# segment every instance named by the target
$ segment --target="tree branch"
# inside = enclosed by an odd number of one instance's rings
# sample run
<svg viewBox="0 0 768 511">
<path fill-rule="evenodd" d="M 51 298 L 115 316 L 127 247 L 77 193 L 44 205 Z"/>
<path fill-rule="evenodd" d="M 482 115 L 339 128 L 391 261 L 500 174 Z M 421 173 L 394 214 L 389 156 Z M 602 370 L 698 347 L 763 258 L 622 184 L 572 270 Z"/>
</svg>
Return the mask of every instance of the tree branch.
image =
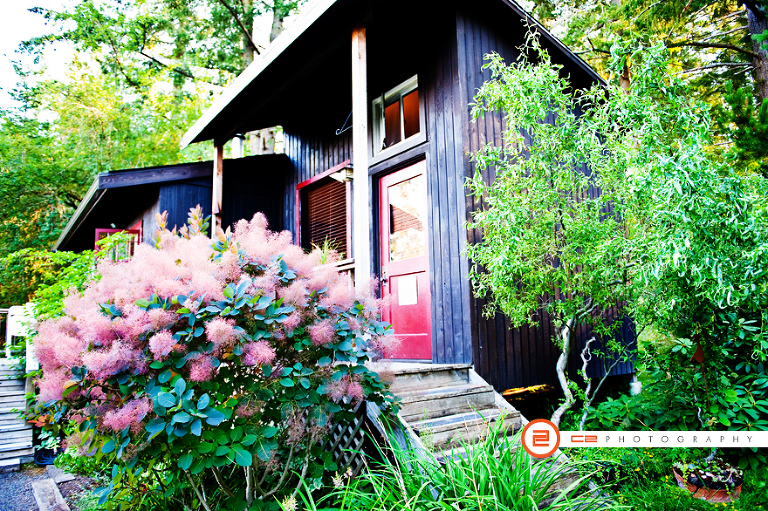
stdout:
<svg viewBox="0 0 768 511">
<path fill-rule="evenodd" d="M 216 466 L 212 467 L 212 471 L 216 480 L 223 492 L 231 498 L 236 499 L 236 496 L 223 480 L 220 473 Z"/>
<path fill-rule="evenodd" d="M 194 492 L 200 501 L 201 504 L 206 511 L 212 511 L 203 495 L 201 493 L 190 474 L 189 470 L 184 470 L 187 479 L 191 486 Z"/>
<path fill-rule="evenodd" d="M 727 43 L 709 43 L 702 41 L 679 41 L 681 42 L 668 43 L 666 48 L 684 47 L 688 46 L 693 47 L 720 49 L 726 49 L 734 51 L 756 58 L 759 56 L 755 52 Z"/>
<path fill-rule="evenodd" d="M 686 70 L 680 71 L 674 74 L 676 75 L 692 73 L 714 68 L 723 67 L 753 67 L 753 64 L 748 62 L 740 63 L 729 63 L 717 63 L 703 66 Z"/>
<path fill-rule="evenodd" d="M 257 55 L 260 55 L 257 46 L 253 40 L 250 33 L 243 24 L 240 18 L 235 10 L 224 0 L 218 0 L 230 13 L 247 39 L 249 44 L 252 46 Z"/>
</svg>

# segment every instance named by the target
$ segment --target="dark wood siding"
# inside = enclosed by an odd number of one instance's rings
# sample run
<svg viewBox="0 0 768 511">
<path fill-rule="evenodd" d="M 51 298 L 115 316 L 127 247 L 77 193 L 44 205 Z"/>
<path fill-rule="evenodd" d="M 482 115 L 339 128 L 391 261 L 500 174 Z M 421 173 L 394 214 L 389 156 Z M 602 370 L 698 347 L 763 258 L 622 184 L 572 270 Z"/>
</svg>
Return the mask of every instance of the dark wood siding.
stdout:
<svg viewBox="0 0 768 511">
<path fill-rule="evenodd" d="M 292 167 L 282 194 L 284 205 L 282 213 L 284 229 L 289 230 L 296 236 L 296 188 L 298 184 L 310 179 L 337 165 L 351 159 L 352 153 L 352 141 L 351 137 L 352 129 L 336 136 L 336 130 L 342 127 L 348 111 L 342 107 L 337 109 L 337 114 L 331 117 L 335 123 L 326 122 L 322 124 L 309 123 L 284 126 L 284 149 Z"/>
<path fill-rule="evenodd" d="M 256 212 L 264 213 L 272 230 L 284 230 L 282 193 L 290 172 L 289 161 L 284 155 L 266 155 L 238 159 L 224 160 L 224 181 L 222 218 L 225 228 L 242 219 L 250 220 Z M 205 216 L 211 215 L 212 177 L 208 176 L 165 183 L 160 188 L 157 211 L 168 211 L 168 228 L 179 227 L 187 222 L 189 209 L 201 204 Z"/>
<path fill-rule="evenodd" d="M 483 2 L 483 6 L 476 6 L 470 11 L 459 6 L 457 13 L 456 25 L 459 77 L 457 88 L 461 97 L 462 120 L 466 128 L 463 133 L 464 154 L 463 159 L 464 177 L 469 177 L 475 172 L 470 156 L 489 141 L 500 146 L 503 123 L 501 115 L 487 115 L 475 123 L 470 121 L 470 105 L 478 88 L 491 77 L 489 70 L 482 70 L 484 54 L 497 51 L 508 63 L 520 57 L 518 47 L 522 44 L 526 29 L 520 18 L 497 2 Z M 470 310 L 473 358 L 477 372 L 499 390 L 545 383 L 556 384 L 555 363 L 559 354 L 558 350 L 551 340 L 554 333 L 552 322 L 544 312 L 535 317 L 537 325 L 525 325 L 516 329 L 510 328 L 509 320 L 499 312 L 489 319 L 483 315 L 486 300 L 472 297 Z M 589 329 L 582 327 L 577 332 L 575 348 L 569 361 L 570 372 L 575 376 L 575 370 L 581 367 L 579 355 L 584 344 L 591 336 Z M 563 55 L 553 48 L 549 48 L 554 60 L 561 61 L 577 86 L 589 84 L 589 78 L 580 70 L 564 61 Z M 624 319 L 619 335 L 630 342 L 634 342 L 632 322 Z M 482 205 L 477 199 L 464 195 L 467 214 Z M 617 365 L 612 374 L 627 374 L 634 370 L 630 362 Z M 588 370 L 590 376 L 594 377 L 603 375 L 602 364 L 592 364 Z M 481 234 L 471 231 L 467 234 L 470 244 L 479 241 Z M 483 176 L 487 183 L 494 178 L 492 171 L 488 170 Z M 605 313 L 612 319 L 618 316 L 614 309 Z M 483 13 L 482 18 L 473 13 Z"/>
<path fill-rule="evenodd" d="M 466 247 L 464 177 L 463 133 L 465 124 L 462 114 L 465 106 L 458 87 L 458 62 L 455 18 L 445 12 L 435 18 L 435 24 L 444 28 L 435 39 L 433 53 L 429 54 L 426 76 L 425 104 L 427 115 L 427 133 L 430 143 L 427 155 L 431 245 L 430 261 L 432 294 L 433 358 L 435 363 L 468 363 L 472 361 L 470 289 L 468 279 L 468 264 L 464 252 Z"/>
</svg>

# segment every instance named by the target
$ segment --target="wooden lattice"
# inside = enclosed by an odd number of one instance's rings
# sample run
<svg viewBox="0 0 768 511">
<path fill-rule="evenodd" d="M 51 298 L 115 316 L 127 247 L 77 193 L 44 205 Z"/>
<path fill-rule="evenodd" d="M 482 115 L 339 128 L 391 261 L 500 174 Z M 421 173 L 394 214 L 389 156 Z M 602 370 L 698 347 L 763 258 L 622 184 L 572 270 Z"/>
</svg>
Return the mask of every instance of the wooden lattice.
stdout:
<svg viewBox="0 0 768 511">
<path fill-rule="evenodd" d="M 349 469 L 354 477 L 362 471 L 365 461 L 362 449 L 365 441 L 365 430 L 364 426 L 366 419 L 366 405 L 364 401 L 357 405 L 355 409 L 355 420 L 347 425 L 337 424 L 331 432 L 324 446 L 324 452 L 331 452 L 334 461 L 337 465 L 339 474 L 345 473 Z"/>
</svg>

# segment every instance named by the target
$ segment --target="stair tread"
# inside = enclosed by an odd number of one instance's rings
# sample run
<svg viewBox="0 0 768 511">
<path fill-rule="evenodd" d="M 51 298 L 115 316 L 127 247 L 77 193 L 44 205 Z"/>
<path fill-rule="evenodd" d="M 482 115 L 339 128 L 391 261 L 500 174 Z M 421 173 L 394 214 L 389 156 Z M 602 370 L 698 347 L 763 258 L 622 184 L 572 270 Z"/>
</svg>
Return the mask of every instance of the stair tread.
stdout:
<svg viewBox="0 0 768 511">
<path fill-rule="evenodd" d="M 400 393 L 399 395 L 403 403 L 407 403 L 447 397 L 449 396 L 479 393 L 484 392 L 493 392 L 493 386 L 474 383 L 466 383 L 468 384 L 446 386 Z"/>
<path fill-rule="evenodd" d="M 20 465 L 21 461 L 20 458 L 12 458 L 10 459 L 4 459 L 0 460 L 0 468 L 3 468 L 15 465 Z"/>
<path fill-rule="evenodd" d="M 4 444 L 0 445 L 0 452 L 5 452 L 9 451 L 27 449 L 32 447 L 32 441 L 31 440 L 25 441 Z"/>
<path fill-rule="evenodd" d="M 501 415 L 502 411 L 498 408 L 490 408 L 481 410 L 465 412 L 436 418 L 414 421 L 410 423 L 412 427 L 419 430 L 424 429 L 441 429 L 445 427 L 458 426 L 465 424 L 485 422 L 483 421 L 493 422 Z M 519 412 L 515 413 L 508 411 L 505 414 L 505 418 L 515 418 L 519 416 Z"/>
<path fill-rule="evenodd" d="M 4 388 L 0 388 L 0 397 L 13 396 L 24 396 L 25 392 L 23 388 L 19 389 Z"/>
<path fill-rule="evenodd" d="M 472 369 L 472 364 L 434 364 L 430 365 L 412 364 L 403 364 L 402 367 L 395 365 L 394 367 L 390 366 L 388 369 L 396 376 L 409 374 L 430 373 L 444 371 Z"/>
<path fill-rule="evenodd" d="M 16 431 L 23 430 L 27 429 L 32 430 L 32 426 L 25 422 L 21 422 L 14 424 L 0 425 L 0 433 L 11 431 Z"/>
</svg>

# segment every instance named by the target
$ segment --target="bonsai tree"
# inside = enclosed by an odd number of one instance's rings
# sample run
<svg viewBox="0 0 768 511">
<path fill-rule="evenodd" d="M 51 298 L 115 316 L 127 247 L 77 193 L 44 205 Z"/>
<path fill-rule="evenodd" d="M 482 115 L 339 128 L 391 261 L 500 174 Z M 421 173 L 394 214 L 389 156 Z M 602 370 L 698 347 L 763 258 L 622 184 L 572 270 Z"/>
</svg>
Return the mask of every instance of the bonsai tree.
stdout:
<svg viewBox="0 0 768 511">
<path fill-rule="evenodd" d="M 331 265 L 320 265 L 321 253 L 306 254 L 291 242 L 290 233 L 270 233 L 263 215 L 257 214 L 252 221 L 239 221 L 233 233 L 221 233 L 213 243 L 197 228 L 183 229 L 181 238 L 166 231 L 161 233 L 157 248 L 142 243 L 129 261 L 99 261 L 97 278 L 82 293 L 74 292 L 65 301 L 64 317 L 41 322 L 35 344 L 44 375 L 39 382 L 39 399 L 51 409 L 55 422 L 74 420 L 80 427 L 71 442 L 94 454 L 111 457 L 114 464 L 111 483 L 98 491 L 103 503 L 110 497 L 145 499 L 151 507 L 166 499 L 183 509 L 248 509 L 294 494 L 302 479 L 311 485 L 337 469 L 330 452 L 323 451 L 324 440 L 335 425 L 355 419 L 355 407 L 364 399 L 387 407 L 393 399 L 378 376 L 364 362 L 380 356 L 390 340 L 391 326 L 378 320 L 378 303 L 369 297 L 354 295 L 345 277 Z"/>
</svg>

